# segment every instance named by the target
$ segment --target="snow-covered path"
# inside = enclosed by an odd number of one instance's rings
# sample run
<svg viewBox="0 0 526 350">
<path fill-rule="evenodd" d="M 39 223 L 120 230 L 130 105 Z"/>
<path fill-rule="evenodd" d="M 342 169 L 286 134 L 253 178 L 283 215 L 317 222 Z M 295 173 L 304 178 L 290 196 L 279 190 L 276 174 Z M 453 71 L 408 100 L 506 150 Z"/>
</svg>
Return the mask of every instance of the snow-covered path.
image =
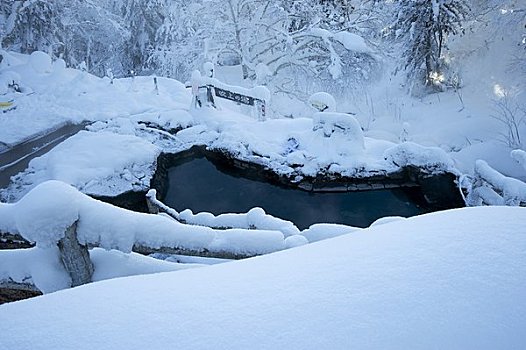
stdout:
<svg viewBox="0 0 526 350">
<path fill-rule="evenodd" d="M 81 124 L 68 124 L 48 132 L 43 135 L 35 137 L 12 147 L 9 147 L 0 153 L 0 188 L 4 188 L 9 185 L 11 176 L 13 176 L 27 168 L 30 161 L 34 158 L 41 156 L 66 139 L 86 127 L 86 123 Z"/>
</svg>

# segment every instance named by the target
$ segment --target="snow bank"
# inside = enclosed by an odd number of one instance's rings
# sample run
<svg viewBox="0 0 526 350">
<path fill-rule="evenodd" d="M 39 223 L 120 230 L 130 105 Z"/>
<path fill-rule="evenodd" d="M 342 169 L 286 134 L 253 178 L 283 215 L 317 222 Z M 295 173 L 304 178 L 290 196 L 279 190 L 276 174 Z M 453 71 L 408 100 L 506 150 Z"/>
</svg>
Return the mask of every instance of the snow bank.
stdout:
<svg viewBox="0 0 526 350">
<path fill-rule="evenodd" d="M 526 347 L 526 304 L 523 299 L 526 294 L 526 208 L 508 207 L 478 207 L 441 212 L 389 223 L 332 239 L 261 257 L 203 268 L 110 280 L 0 306 L 3 334 L 0 340 L 0 349 L 110 349 L 169 348 L 175 345 L 182 349 L 280 349 L 431 349 L 517 349 Z"/>
<path fill-rule="evenodd" d="M 30 56 L 30 63 L 35 72 L 41 74 L 50 73 L 52 70 L 52 61 L 50 56 L 46 53 L 39 51 L 34 51 Z"/>
<path fill-rule="evenodd" d="M 135 253 L 124 253 L 117 250 L 107 250 L 99 248 L 93 248 L 90 252 L 90 259 L 94 266 L 94 273 L 92 278 L 93 282 L 109 279 L 136 275 L 140 275 L 171 271 L 175 271 L 205 266 L 204 265 L 192 263 L 181 264 L 173 262 L 169 262 L 149 257 Z"/>
</svg>

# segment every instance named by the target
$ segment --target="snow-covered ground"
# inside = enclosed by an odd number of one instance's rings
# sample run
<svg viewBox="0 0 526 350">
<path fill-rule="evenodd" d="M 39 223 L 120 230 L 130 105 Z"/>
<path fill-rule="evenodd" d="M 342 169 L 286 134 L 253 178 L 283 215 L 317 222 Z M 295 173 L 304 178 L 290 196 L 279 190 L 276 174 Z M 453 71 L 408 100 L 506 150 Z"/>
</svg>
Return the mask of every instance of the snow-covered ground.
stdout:
<svg viewBox="0 0 526 350">
<path fill-rule="evenodd" d="M 526 208 L 479 207 L 453 210 L 375 225 L 371 228 L 294 249 L 246 260 L 187 270 L 109 280 L 0 306 L 0 322 L 2 329 L 0 349 L 143 349 L 147 348 L 218 349 L 350 349 L 518 349 L 526 347 L 526 229 Z"/>
<path fill-rule="evenodd" d="M 87 131 L 76 135 L 44 156 L 33 160 L 25 171 L 14 177 L 10 187 L 0 191 L 0 198 L 13 203 L 39 183 L 54 179 L 64 181 L 87 193 L 106 195 L 114 195 L 130 190 L 146 190 L 154 169 L 156 156 L 161 151 L 178 152 L 199 144 L 227 151 L 241 159 L 260 164 L 296 180 L 322 172 L 331 172 L 351 176 L 365 176 L 397 171 L 400 166 L 412 164 L 435 170 L 472 174 L 476 159 L 483 159 L 504 174 L 521 179 L 526 177 L 524 170 L 509 154 L 512 149 L 499 139 L 503 126 L 494 117 L 495 83 L 489 82 L 483 86 L 467 85 L 458 93 L 450 91 L 418 99 L 408 96 L 393 83 L 381 84 L 353 100 L 337 101 L 335 112 L 353 112 L 354 117 L 332 112 L 317 115 L 297 102 L 281 106 L 279 100 L 271 100 L 272 110 L 294 110 L 295 119 L 285 118 L 275 113 L 265 121 L 258 121 L 250 110 L 225 100 L 216 99 L 219 109 L 191 109 L 191 92 L 184 85 L 171 79 L 157 78 L 157 89 L 152 76 L 118 79 L 98 78 L 81 71 L 65 68 L 63 62 L 46 60 L 45 54 L 28 56 L 11 53 L 5 55 L 1 66 L 3 99 L 13 99 L 17 109 L 0 114 L 0 141 L 4 148 L 68 122 L 78 123 L 83 120 L 96 121 Z M 13 80 L 19 83 L 23 92 L 14 92 L 6 86 Z M 166 132 L 181 129 L 175 136 Z M 355 119 L 359 124 L 348 122 Z"/>
</svg>

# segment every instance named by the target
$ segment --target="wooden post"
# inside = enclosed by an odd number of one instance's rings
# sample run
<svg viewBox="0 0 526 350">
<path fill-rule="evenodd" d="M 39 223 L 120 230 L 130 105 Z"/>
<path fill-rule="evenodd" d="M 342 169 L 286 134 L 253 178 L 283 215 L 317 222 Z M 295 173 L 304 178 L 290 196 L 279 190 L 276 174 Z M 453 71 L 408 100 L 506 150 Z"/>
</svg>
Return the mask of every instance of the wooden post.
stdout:
<svg viewBox="0 0 526 350">
<path fill-rule="evenodd" d="M 87 246 L 81 245 L 78 241 L 76 232 L 77 226 L 77 221 L 66 229 L 65 235 L 58 243 L 61 260 L 66 270 L 71 277 L 72 287 L 74 287 L 91 282 L 94 269 L 89 254 Z"/>
</svg>

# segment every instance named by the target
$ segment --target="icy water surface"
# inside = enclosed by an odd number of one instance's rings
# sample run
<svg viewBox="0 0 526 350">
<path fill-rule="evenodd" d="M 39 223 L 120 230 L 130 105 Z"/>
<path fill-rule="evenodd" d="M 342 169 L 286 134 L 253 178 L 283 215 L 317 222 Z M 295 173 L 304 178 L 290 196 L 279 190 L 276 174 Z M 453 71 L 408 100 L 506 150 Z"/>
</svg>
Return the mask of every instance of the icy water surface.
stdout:
<svg viewBox="0 0 526 350">
<path fill-rule="evenodd" d="M 261 207 L 269 214 L 294 222 L 301 230 L 315 223 L 337 223 L 365 227 L 380 217 L 389 216 L 412 216 L 425 212 L 410 199 L 418 189 L 413 188 L 337 193 L 315 193 L 282 187 L 265 182 L 253 180 L 241 177 L 238 170 L 226 173 L 217 169 L 215 165 L 205 158 L 196 158 L 169 169 L 169 186 L 164 202 L 179 211 L 190 209 L 195 213 L 206 211 L 214 214 L 246 212 L 254 207 Z"/>
</svg>

